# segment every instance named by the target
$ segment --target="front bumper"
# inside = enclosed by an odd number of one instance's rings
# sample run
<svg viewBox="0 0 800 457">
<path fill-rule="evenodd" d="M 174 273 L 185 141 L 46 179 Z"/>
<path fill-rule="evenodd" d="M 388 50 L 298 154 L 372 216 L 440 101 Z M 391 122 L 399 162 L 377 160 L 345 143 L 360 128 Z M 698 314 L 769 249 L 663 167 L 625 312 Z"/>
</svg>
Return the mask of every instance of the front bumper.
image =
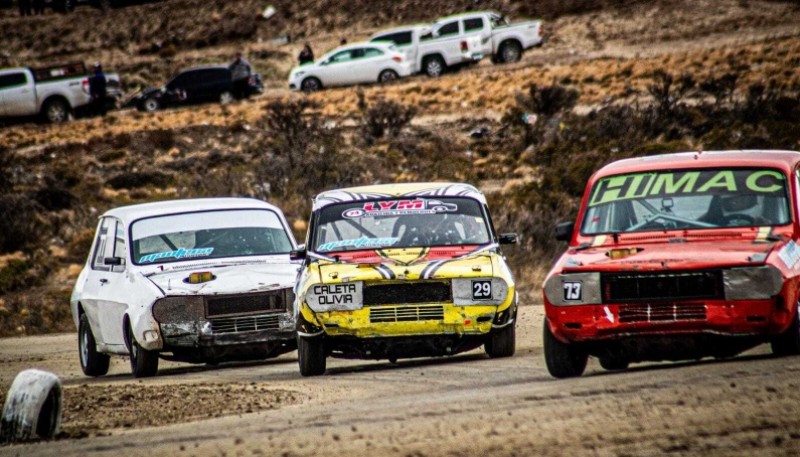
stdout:
<svg viewBox="0 0 800 457">
<path fill-rule="evenodd" d="M 233 318 L 229 318 L 224 327 L 218 324 L 219 320 L 186 322 L 182 323 L 159 324 L 165 347 L 172 347 L 193 348 L 256 344 L 293 340 L 296 336 L 294 320 L 289 313 L 269 316 L 244 316 Z M 223 329 L 215 329 L 215 325 Z"/>
<path fill-rule="evenodd" d="M 577 343 L 617 339 L 640 336 L 703 333 L 734 336 L 767 336 L 777 334 L 785 328 L 792 316 L 780 298 L 754 300 L 719 300 L 640 303 L 555 306 L 546 303 L 546 314 L 554 334 L 560 340 Z"/>
</svg>

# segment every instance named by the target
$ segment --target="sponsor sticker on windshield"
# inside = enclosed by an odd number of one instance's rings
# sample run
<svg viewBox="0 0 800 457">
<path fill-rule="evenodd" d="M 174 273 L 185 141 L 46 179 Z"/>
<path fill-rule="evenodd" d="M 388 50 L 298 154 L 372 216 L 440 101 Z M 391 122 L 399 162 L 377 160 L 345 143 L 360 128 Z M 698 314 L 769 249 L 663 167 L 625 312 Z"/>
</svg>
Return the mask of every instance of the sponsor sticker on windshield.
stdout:
<svg viewBox="0 0 800 457">
<path fill-rule="evenodd" d="M 377 217 L 396 216 L 420 214 L 433 214 L 447 212 L 454 212 L 458 210 L 457 204 L 444 202 L 439 200 L 418 198 L 416 199 L 396 200 L 367 202 L 363 204 L 361 208 L 352 208 L 345 210 L 342 214 L 343 218 Z"/>
<path fill-rule="evenodd" d="M 743 193 L 748 194 L 774 194 L 783 191 L 785 178 L 780 172 L 773 170 L 693 170 L 681 172 L 629 174 L 604 178 L 599 181 L 595 187 L 589 202 L 590 207 L 617 201 L 657 197 L 665 197 L 678 195 L 723 194 Z"/>
<path fill-rule="evenodd" d="M 327 251 L 333 251 L 342 248 L 368 249 L 375 248 L 382 248 L 394 245 L 398 241 L 398 237 L 372 238 L 362 237 L 360 238 L 328 242 L 323 244 L 318 247 L 318 251 L 322 252 Z"/>
<path fill-rule="evenodd" d="M 190 249 L 180 248 L 174 251 L 168 251 L 150 254 L 140 257 L 139 263 L 144 263 L 153 262 L 157 260 L 173 258 L 177 260 L 178 259 L 200 257 L 210 256 L 214 250 L 213 246 L 208 248 Z"/>
</svg>

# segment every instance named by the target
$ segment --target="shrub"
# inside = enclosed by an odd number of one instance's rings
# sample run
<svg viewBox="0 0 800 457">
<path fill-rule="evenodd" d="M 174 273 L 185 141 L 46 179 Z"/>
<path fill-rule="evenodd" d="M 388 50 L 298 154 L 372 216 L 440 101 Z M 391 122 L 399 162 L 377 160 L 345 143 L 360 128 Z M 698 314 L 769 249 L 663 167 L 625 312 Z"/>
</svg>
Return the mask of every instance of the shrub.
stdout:
<svg viewBox="0 0 800 457">
<path fill-rule="evenodd" d="M 14 216 L 0 218 L 0 253 L 6 253 L 18 251 L 29 253 L 36 249 L 41 243 L 49 227 L 48 223 L 44 218 L 45 209 L 29 195 L 20 193 L 21 194 L 0 195 L 0 214 Z"/>
<path fill-rule="evenodd" d="M 363 92 L 359 91 L 357 94 L 358 98 L 358 106 L 361 113 L 360 126 L 364 140 L 370 145 L 374 140 L 386 136 L 393 137 L 397 136 L 404 127 L 409 124 L 417 112 L 415 107 L 380 98 L 370 105 L 366 101 Z"/>
</svg>

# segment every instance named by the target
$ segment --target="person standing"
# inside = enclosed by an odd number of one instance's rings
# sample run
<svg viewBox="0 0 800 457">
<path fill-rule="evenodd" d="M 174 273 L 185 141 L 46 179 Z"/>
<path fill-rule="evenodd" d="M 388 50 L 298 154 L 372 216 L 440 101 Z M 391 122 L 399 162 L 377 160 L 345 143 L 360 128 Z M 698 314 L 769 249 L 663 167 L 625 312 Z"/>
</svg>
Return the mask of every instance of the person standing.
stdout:
<svg viewBox="0 0 800 457">
<path fill-rule="evenodd" d="M 19 0 L 19 6 L 20 16 L 28 16 L 32 15 L 31 6 L 31 0 Z"/>
<path fill-rule="evenodd" d="M 100 63 L 99 62 L 94 64 L 94 74 L 89 79 L 89 91 L 91 99 L 90 106 L 93 113 L 105 116 L 107 112 L 106 106 L 107 86 L 107 80 Z"/>
<path fill-rule="evenodd" d="M 307 63 L 313 63 L 314 59 L 314 55 L 309 43 L 306 43 L 304 47 L 301 51 L 298 57 L 299 65 L 303 65 Z"/>
<path fill-rule="evenodd" d="M 232 82 L 232 87 L 234 95 L 237 99 L 241 99 L 249 97 L 248 84 L 252 70 L 248 61 L 244 59 L 241 52 L 237 52 L 234 61 L 228 66 L 231 72 Z"/>
</svg>

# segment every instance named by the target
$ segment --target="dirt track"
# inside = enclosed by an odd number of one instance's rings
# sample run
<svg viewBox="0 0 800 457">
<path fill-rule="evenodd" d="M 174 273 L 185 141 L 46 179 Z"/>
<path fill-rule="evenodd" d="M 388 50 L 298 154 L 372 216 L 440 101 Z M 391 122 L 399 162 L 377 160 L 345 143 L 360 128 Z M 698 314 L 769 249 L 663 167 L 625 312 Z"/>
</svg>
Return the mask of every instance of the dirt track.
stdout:
<svg viewBox="0 0 800 457">
<path fill-rule="evenodd" d="M 66 384 L 65 428 L 71 439 L 0 448 L 1 455 L 176 455 L 395 455 L 403 456 L 548 455 L 652 456 L 659 455 L 798 455 L 800 451 L 800 358 L 771 358 L 766 345 L 732 360 L 689 363 L 636 365 L 625 373 L 605 373 L 593 360 L 583 378 L 559 381 L 548 377 L 541 354 L 541 307 L 523 307 L 518 329 L 517 355 L 509 359 L 489 360 L 479 350 L 448 359 L 423 359 L 397 363 L 330 360 L 327 376 L 303 380 L 297 372 L 296 352 L 266 363 L 234 364 L 211 368 L 165 363 L 157 378 L 138 381 L 129 377 L 125 359 L 115 359 L 109 377 L 92 380 L 79 374 L 74 334 L 0 340 L 0 383 L 4 392 L 17 371 L 34 366 L 57 372 Z M 77 413 L 72 408 L 85 403 L 95 414 Z"/>
</svg>

